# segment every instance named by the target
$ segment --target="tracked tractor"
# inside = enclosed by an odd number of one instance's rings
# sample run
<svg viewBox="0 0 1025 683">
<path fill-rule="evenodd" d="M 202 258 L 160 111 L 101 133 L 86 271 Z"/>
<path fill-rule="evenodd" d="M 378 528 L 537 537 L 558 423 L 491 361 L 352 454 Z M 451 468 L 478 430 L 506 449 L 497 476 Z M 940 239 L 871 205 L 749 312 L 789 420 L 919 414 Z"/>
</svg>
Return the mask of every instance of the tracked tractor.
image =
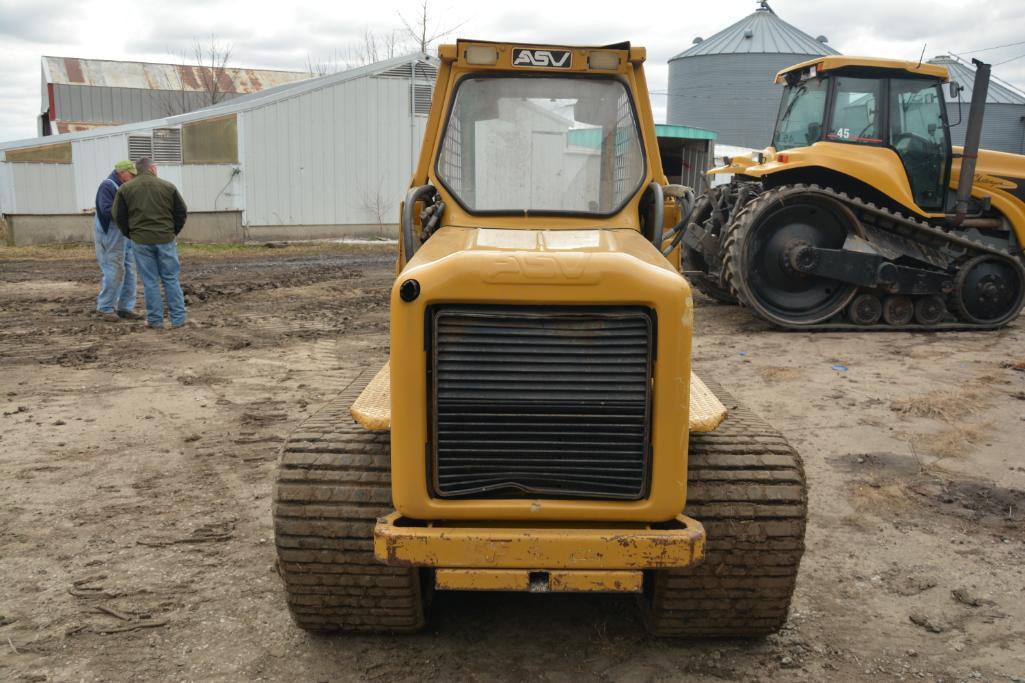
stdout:
<svg viewBox="0 0 1025 683">
<path fill-rule="evenodd" d="M 659 251 L 687 204 L 683 188 L 668 185 L 662 170 L 643 69 L 645 50 L 625 43 L 595 48 L 461 41 L 440 47 L 440 67 L 419 161 L 402 207 L 397 275 L 390 295 L 390 361 L 369 370 L 288 438 L 280 453 L 273 509 L 279 570 L 292 616 L 301 628 L 318 631 L 412 632 L 424 627 L 431 595 L 444 590 L 602 593 L 634 593 L 647 628 L 660 635 L 754 636 L 772 633 L 784 624 L 804 545 L 806 494 L 801 459 L 780 434 L 710 381 L 707 386 L 691 372 L 692 297 L 673 251 L 666 259 Z"/>
<path fill-rule="evenodd" d="M 738 302 L 780 327 L 802 329 L 994 329 L 1013 321 L 1025 302 L 1025 157 L 978 149 L 989 78 L 989 66 L 978 61 L 964 147 L 951 146 L 947 115 L 942 88 L 948 87 L 956 98 L 961 86 L 949 82 L 946 66 L 883 59 L 826 56 L 782 70 L 775 80 L 785 86 L 771 146 L 759 153 L 730 159 L 710 174 L 733 174 L 731 183 L 705 191 L 675 231 L 670 246 L 682 242 L 684 272 L 701 291 L 723 302 Z"/>
</svg>

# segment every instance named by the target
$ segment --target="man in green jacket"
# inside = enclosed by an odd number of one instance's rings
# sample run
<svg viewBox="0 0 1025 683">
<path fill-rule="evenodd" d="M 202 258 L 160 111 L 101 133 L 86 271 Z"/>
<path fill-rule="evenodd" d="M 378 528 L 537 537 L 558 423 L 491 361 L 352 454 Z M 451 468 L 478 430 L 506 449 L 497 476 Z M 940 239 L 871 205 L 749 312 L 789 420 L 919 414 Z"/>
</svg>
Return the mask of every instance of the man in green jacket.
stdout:
<svg viewBox="0 0 1025 683">
<path fill-rule="evenodd" d="M 113 217 L 122 233 L 134 243 L 137 269 L 143 283 L 148 327 L 163 330 L 164 306 L 160 288 L 162 283 L 172 328 L 182 327 L 187 321 L 183 294 L 179 280 L 180 266 L 175 239 L 184 226 L 187 216 L 187 208 L 174 184 L 157 177 L 156 165 L 150 158 L 143 158 L 136 162 L 138 174 L 135 180 L 120 187 L 114 200 Z"/>
</svg>

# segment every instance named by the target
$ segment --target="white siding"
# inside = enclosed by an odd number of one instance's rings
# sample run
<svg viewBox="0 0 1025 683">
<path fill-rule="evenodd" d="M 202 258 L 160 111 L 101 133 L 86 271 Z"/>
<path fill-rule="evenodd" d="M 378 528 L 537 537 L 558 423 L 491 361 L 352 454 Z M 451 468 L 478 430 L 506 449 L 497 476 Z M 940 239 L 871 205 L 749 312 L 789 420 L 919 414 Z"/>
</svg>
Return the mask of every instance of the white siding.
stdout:
<svg viewBox="0 0 1025 683">
<path fill-rule="evenodd" d="M 410 114 L 408 79 L 361 78 L 290 98 L 245 113 L 240 129 L 246 204 L 246 223 L 253 226 L 374 224 L 382 221 L 393 223 L 413 169 L 423 130 L 423 122 Z"/>
<path fill-rule="evenodd" d="M 15 212 L 15 197 L 13 189 L 13 182 L 10 170 L 10 164 L 0 160 L 0 214 L 10 214 Z"/>
<path fill-rule="evenodd" d="M 157 173 L 159 177 L 172 183 L 181 191 L 183 184 L 183 176 L 182 165 L 178 164 L 157 164 Z"/>
<path fill-rule="evenodd" d="M 243 201 L 241 176 L 231 174 L 236 165 L 185 165 L 180 167 L 182 184 L 176 183 L 190 211 L 215 211 L 238 210 L 243 209 Z M 159 173 L 166 167 L 162 166 L 158 168 Z"/>
<path fill-rule="evenodd" d="M 95 197 L 99 185 L 111 172 L 117 161 L 127 158 L 127 140 L 125 135 L 113 135 L 72 141 L 75 193 L 75 208 L 78 211 L 95 209 Z"/>
<path fill-rule="evenodd" d="M 26 163 L 8 163 L 9 170 L 13 178 L 13 187 L 15 195 L 17 214 L 68 214 L 79 213 L 76 203 L 75 192 L 74 166 L 69 164 Z"/>
</svg>

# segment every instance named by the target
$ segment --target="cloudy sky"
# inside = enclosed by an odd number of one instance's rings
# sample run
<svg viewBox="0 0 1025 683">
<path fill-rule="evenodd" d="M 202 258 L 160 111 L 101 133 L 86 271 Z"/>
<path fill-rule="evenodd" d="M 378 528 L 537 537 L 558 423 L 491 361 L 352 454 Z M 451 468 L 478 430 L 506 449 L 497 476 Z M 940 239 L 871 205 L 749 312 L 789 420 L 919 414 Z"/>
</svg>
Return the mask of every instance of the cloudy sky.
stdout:
<svg viewBox="0 0 1025 683">
<path fill-rule="evenodd" d="M 401 15 L 415 21 L 421 0 L 386 0 L 322 3 L 245 0 L 104 1 L 88 0 L 0 0 L 0 52 L 4 56 L 0 77 L 0 141 L 35 136 L 41 94 L 40 57 L 46 55 L 145 61 L 178 61 L 173 55 L 190 50 L 195 41 L 213 35 L 233 48 L 232 66 L 302 70 L 307 63 L 332 62 L 358 42 L 367 30 L 382 34 L 402 27 Z M 506 3 L 483 3 L 478 0 L 430 0 L 432 30 L 460 26 L 453 36 L 497 40 L 597 44 L 626 40 L 648 47 L 647 71 L 658 122 L 664 120 L 667 59 L 688 47 L 695 36 L 707 37 L 756 9 L 754 0 L 655 1 L 643 3 L 518 0 Z M 833 47 L 845 53 L 917 59 L 925 43 L 927 57 L 948 52 L 963 54 L 996 46 L 1010 46 L 971 54 L 995 63 L 994 74 L 1025 89 L 1025 3 L 1020 0 L 880 0 L 834 1 L 770 0 L 778 15 L 811 35 L 825 34 Z M 627 17 L 615 14 L 624 7 L 634 10 Z"/>
</svg>

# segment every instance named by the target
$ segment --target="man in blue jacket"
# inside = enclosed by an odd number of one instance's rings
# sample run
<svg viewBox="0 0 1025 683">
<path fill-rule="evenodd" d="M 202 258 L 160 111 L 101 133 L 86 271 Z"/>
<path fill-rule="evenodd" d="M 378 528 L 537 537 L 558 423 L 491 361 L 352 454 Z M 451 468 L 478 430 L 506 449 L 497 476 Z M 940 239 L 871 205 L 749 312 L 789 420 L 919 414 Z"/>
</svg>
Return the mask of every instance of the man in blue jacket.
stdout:
<svg viewBox="0 0 1025 683">
<path fill-rule="evenodd" d="M 96 255 L 102 274 L 101 288 L 97 298 L 96 308 L 99 316 L 108 322 L 117 322 L 123 319 L 138 320 L 142 317 L 135 313 L 136 288 L 135 260 L 132 242 L 124 236 L 112 219 L 112 211 L 115 197 L 119 187 L 137 176 L 136 166 L 132 161 L 123 160 L 116 163 L 110 175 L 101 182 L 96 195 L 95 205 L 94 238 Z"/>
</svg>

